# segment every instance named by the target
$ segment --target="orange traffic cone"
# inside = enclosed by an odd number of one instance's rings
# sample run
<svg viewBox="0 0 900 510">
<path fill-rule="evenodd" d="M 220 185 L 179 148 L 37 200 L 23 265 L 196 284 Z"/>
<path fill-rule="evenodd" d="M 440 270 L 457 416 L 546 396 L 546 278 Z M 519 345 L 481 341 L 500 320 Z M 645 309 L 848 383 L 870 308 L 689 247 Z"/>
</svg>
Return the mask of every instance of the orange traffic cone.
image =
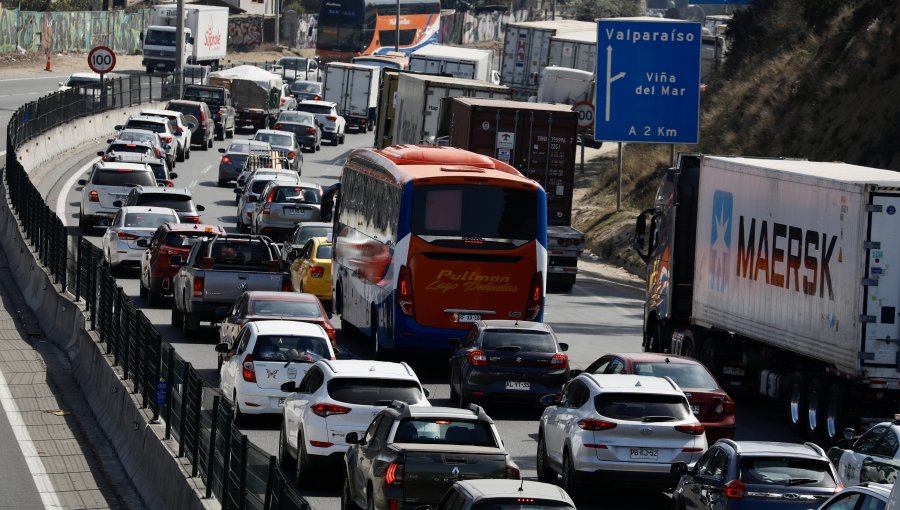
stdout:
<svg viewBox="0 0 900 510">
<path fill-rule="evenodd" d="M 47 55 L 47 59 L 45 67 L 45 71 L 52 71 L 51 61 L 49 52 Z"/>
</svg>

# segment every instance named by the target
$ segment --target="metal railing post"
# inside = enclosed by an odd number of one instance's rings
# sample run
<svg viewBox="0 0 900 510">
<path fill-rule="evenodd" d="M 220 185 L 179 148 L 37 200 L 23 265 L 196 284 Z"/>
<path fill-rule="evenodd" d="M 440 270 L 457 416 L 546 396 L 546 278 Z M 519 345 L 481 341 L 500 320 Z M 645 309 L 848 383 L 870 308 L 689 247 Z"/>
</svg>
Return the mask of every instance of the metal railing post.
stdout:
<svg viewBox="0 0 900 510">
<path fill-rule="evenodd" d="M 179 440 L 178 457 L 184 456 L 185 424 L 185 417 L 187 406 L 187 400 L 189 384 L 188 378 L 189 371 L 192 366 L 190 362 L 183 363 L 182 388 L 181 409 L 179 423 Z"/>
<path fill-rule="evenodd" d="M 213 468 L 215 456 L 218 417 L 220 402 L 220 396 L 217 395 L 213 397 L 212 414 L 210 433 L 209 450 L 207 460 L 207 479 L 204 480 L 206 487 L 206 494 L 205 496 L 208 500 L 212 495 L 212 490 Z"/>
<path fill-rule="evenodd" d="M 172 398 L 174 375 L 174 359 L 175 349 L 170 345 L 168 349 L 167 358 L 167 372 L 166 377 L 167 383 L 166 416 L 165 439 L 171 439 L 171 432 Z"/>
</svg>

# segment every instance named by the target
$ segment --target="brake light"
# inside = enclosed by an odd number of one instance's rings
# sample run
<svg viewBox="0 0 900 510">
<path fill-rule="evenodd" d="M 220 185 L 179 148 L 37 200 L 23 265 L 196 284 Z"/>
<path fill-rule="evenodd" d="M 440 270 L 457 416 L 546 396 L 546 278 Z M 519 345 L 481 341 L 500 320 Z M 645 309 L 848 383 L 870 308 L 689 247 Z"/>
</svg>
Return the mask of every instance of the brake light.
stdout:
<svg viewBox="0 0 900 510">
<path fill-rule="evenodd" d="M 312 406 L 313 413 L 321 417 L 326 417 L 332 415 L 341 414 L 345 414 L 349 413 L 352 409 L 346 407 L 333 404 L 323 403 L 319 403 Z"/>
<path fill-rule="evenodd" d="M 326 115 L 326 119 L 330 121 L 335 121 L 337 120 L 337 116 L 332 115 L 328 115 L 327 117 Z"/>
<path fill-rule="evenodd" d="M 321 96 L 319 95 L 315 95 L 314 98 L 314 100 L 321 100 Z"/>
<path fill-rule="evenodd" d="M 137 235 L 123 232 L 117 232 L 117 235 L 118 239 L 125 240 L 133 240 L 138 238 L 138 236 Z"/>
<path fill-rule="evenodd" d="M 204 294 L 204 288 L 205 284 L 203 276 L 196 276 L 193 282 L 193 297 L 197 297 L 202 298 Z"/>
<path fill-rule="evenodd" d="M 535 320 L 541 312 L 543 303 L 543 276 L 541 272 L 535 272 L 533 276 L 526 306 L 526 320 Z"/>
<path fill-rule="evenodd" d="M 578 426 L 582 429 L 588 431 L 599 431 L 608 430 L 616 428 L 617 424 L 609 421 L 597 419 L 592 419 L 586 418 L 578 421 Z"/>
<path fill-rule="evenodd" d="M 475 366 L 487 366 L 488 362 L 485 353 L 481 350 L 474 350 L 469 353 L 468 358 L 470 365 Z"/>
<path fill-rule="evenodd" d="M 166 187 L 174 187 L 174 183 L 170 180 L 166 180 L 164 183 Z"/>
<path fill-rule="evenodd" d="M 99 195 L 97 191 L 92 189 L 89 193 L 89 202 L 99 202 Z"/>
<path fill-rule="evenodd" d="M 743 499 L 745 495 L 745 485 L 739 480 L 732 480 L 725 485 L 725 496 L 730 499 Z"/>
<path fill-rule="evenodd" d="M 568 358 L 566 354 L 558 353 L 553 355 L 550 361 L 550 369 L 565 369 L 568 364 Z"/>
<path fill-rule="evenodd" d="M 280 105 L 284 105 L 286 101 L 286 99 L 282 97 L 280 100 Z"/>
<path fill-rule="evenodd" d="M 336 332 L 334 328 L 330 326 L 324 326 L 327 335 L 331 341 L 333 346 L 336 341 Z"/>
<path fill-rule="evenodd" d="M 206 120 L 205 113 L 201 107 L 200 114 L 200 119 L 199 119 L 202 124 L 205 124 Z"/>
<path fill-rule="evenodd" d="M 179 250 L 167 247 L 161 247 L 160 250 L 160 255 L 165 255 L 169 256 L 174 255 L 180 253 Z"/>
<path fill-rule="evenodd" d="M 387 468 L 384 479 L 386 485 L 398 487 L 403 485 L 404 475 L 404 465 L 393 461 Z"/>
<path fill-rule="evenodd" d="M 705 430 L 702 424 L 698 423 L 683 425 L 677 425 L 673 428 L 677 431 L 691 435 L 704 435 Z"/>
<path fill-rule="evenodd" d="M 412 287 L 411 272 L 409 268 L 405 265 L 400 268 L 399 274 L 397 299 L 402 313 L 408 316 L 414 316 L 413 294 Z"/>
<path fill-rule="evenodd" d="M 313 278 L 321 278 L 323 277 L 325 272 L 325 267 L 315 265 L 310 267 L 310 276 Z"/>
<path fill-rule="evenodd" d="M 167 135 L 166 136 L 162 136 L 160 137 L 163 142 L 169 143 L 172 141 L 172 137 Z"/>
<path fill-rule="evenodd" d="M 275 124 L 274 127 L 275 130 L 279 130 L 283 127 L 279 124 Z M 284 100 L 282 98 L 282 105 Z"/>
<path fill-rule="evenodd" d="M 227 156 L 223 156 L 222 161 L 222 163 L 231 163 L 232 159 Z"/>
<path fill-rule="evenodd" d="M 292 282 L 289 277 L 285 277 L 282 281 L 282 289 L 280 289 L 284 292 L 293 292 L 294 288 L 293 290 Z"/>
<path fill-rule="evenodd" d="M 244 381 L 254 383 L 257 381 L 255 371 L 252 354 L 248 353 L 244 359 L 242 366 L 242 377 Z"/>
<path fill-rule="evenodd" d="M 153 148 L 157 158 L 161 158 L 162 156 L 162 154 L 159 148 L 155 147 Z"/>
<path fill-rule="evenodd" d="M 507 460 L 506 469 L 506 479 L 521 479 L 521 472 L 519 467 L 511 460 Z"/>
<path fill-rule="evenodd" d="M 720 415 L 734 415 L 736 408 L 735 402 L 729 401 L 718 404 L 715 408 L 715 412 Z"/>
<path fill-rule="evenodd" d="M 184 223 L 194 223 L 199 224 L 200 220 L 199 216 L 186 216 L 182 218 L 182 219 Z"/>
<path fill-rule="evenodd" d="M 306 133 L 308 133 L 312 134 L 316 132 L 316 129 L 312 127 L 307 127 L 306 129 Z"/>
<path fill-rule="evenodd" d="M 265 204 L 264 204 L 262 212 L 263 215 L 269 215 L 271 214 L 270 210 L 271 206 L 271 204 L 267 203 Z"/>
<path fill-rule="evenodd" d="M 296 152 L 294 151 L 290 151 L 288 155 L 289 160 L 290 159 L 294 159 L 296 156 Z"/>
</svg>

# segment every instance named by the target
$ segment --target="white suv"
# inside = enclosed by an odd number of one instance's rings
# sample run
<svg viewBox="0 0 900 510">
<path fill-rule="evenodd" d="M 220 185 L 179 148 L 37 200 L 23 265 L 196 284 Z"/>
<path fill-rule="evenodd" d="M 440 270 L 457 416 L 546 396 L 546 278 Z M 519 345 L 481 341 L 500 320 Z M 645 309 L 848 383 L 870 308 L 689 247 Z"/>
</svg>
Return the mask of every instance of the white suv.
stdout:
<svg viewBox="0 0 900 510">
<path fill-rule="evenodd" d="M 283 391 L 293 391 L 286 401 L 279 443 L 279 459 L 283 467 L 296 466 L 298 480 L 307 479 L 328 458 L 338 466 L 349 446 L 344 437 L 352 432 L 362 435 L 376 415 L 395 399 L 414 406 L 429 407 L 428 395 L 412 368 L 404 362 L 398 363 L 363 360 L 322 360 L 313 365 L 299 384 L 288 383 L 282 386 Z"/>
<path fill-rule="evenodd" d="M 280 388 L 286 382 L 300 381 L 312 365 L 318 360 L 336 358 L 331 342 L 325 331 L 319 325 L 294 321 L 273 320 L 247 323 L 235 339 L 233 350 L 227 342 L 216 345 L 216 351 L 225 354 L 220 371 L 220 387 L 222 394 L 233 402 L 235 422 L 240 422 L 242 417 L 249 414 L 281 414 L 281 408 L 289 395 Z"/>
<path fill-rule="evenodd" d="M 344 143 L 346 128 L 346 123 L 345 118 L 338 113 L 336 103 L 327 101 L 303 100 L 298 103 L 296 107 L 297 111 L 307 112 L 315 115 L 316 121 L 321 127 L 322 131 L 321 138 L 330 140 L 334 146 Z"/>
<path fill-rule="evenodd" d="M 561 395 L 548 395 L 541 400 L 547 406 L 540 420 L 536 467 L 539 481 L 554 482 L 559 472 L 562 476 L 562 487 L 573 497 L 591 476 L 595 476 L 607 482 L 623 483 L 657 484 L 664 488 L 674 487 L 686 468 L 690 470 L 708 446 L 704 428 L 692 413 L 690 405 L 682 390 L 669 378 L 615 374 L 580 374 L 565 386 Z"/>
<path fill-rule="evenodd" d="M 132 163 L 99 161 L 92 166 L 89 177 L 79 180 L 78 184 L 83 187 L 79 216 L 79 226 L 82 233 L 87 234 L 91 232 L 93 228 L 102 222 L 109 223 L 116 215 L 119 209 L 115 202 L 122 200 L 126 197 L 132 188 L 139 185 L 156 186 L 156 179 L 150 166 L 145 163 Z"/>
</svg>

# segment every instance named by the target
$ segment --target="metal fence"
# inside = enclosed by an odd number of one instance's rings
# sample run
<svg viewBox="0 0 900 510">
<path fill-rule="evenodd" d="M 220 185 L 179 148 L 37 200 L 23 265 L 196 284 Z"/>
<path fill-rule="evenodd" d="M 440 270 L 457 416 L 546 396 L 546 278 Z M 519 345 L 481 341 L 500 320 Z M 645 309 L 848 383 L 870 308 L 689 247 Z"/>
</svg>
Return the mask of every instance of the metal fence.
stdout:
<svg viewBox="0 0 900 510">
<path fill-rule="evenodd" d="M 197 371 L 179 355 L 125 293 L 105 266 L 100 249 L 79 235 L 71 237 L 72 254 L 69 250 L 70 233 L 58 216 L 49 207 L 17 159 L 16 151 L 23 142 L 77 117 L 154 100 L 164 100 L 171 91 L 171 76 L 135 76 L 107 82 L 99 101 L 87 100 L 84 93 L 70 90 L 51 94 L 21 107 L 13 116 L 7 132 L 7 166 L 3 171 L 8 195 L 28 240 L 36 250 L 39 259 L 62 288 L 74 294 L 76 301 L 84 301 L 90 330 L 96 330 L 104 350 L 142 407 L 151 411 L 154 419 L 165 421 L 165 437 L 178 443 L 178 457 L 185 457 L 191 465 L 191 475 L 200 477 L 206 485 L 206 497 L 216 497 L 226 509 L 310 509 L 308 502 L 285 481 L 285 477 L 276 466 L 276 459 L 251 443 L 235 425 L 233 407 L 218 395 L 218 390 L 205 384 Z M 75 276 L 70 285 L 68 276 Z"/>
</svg>

